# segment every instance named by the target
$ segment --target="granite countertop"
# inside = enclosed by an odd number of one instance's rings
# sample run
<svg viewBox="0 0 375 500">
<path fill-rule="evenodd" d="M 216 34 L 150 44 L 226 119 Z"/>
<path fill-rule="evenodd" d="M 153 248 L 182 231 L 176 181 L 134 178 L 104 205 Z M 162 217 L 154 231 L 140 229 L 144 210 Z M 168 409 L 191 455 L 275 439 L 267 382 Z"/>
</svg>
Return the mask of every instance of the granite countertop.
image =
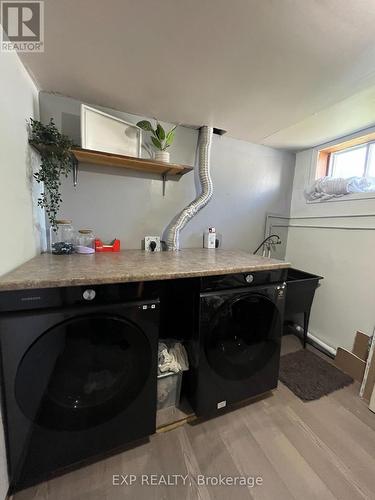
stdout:
<svg viewBox="0 0 375 500">
<path fill-rule="evenodd" d="M 177 252 L 163 252 L 151 253 L 139 250 L 127 250 L 117 253 L 98 253 L 91 255 L 80 255 L 60 256 L 48 254 L 42 254 L 30 260 L 13 271 L 0 277 L 0 291 L 21 289 L 63 287 L 67 286 L 103 284 L 171 279 L 226 274 L 285 268 L 290 267 L 288 263 L 278 260 L 253 255 L 244 251 L 193 249 L 185 249 Z"/>
</svg>

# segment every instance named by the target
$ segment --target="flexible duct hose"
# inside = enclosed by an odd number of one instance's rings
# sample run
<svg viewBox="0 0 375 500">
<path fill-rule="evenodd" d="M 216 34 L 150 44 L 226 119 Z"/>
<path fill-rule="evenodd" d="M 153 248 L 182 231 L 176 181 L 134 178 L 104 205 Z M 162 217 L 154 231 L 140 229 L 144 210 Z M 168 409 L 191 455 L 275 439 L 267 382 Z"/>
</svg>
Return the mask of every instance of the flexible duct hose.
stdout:
<svg viewBox="0 0 375 500">
<path fill-rule="evenodd" d="M 199 177 L 201 188 L 201 194 L 184 209 L 183 209 L 174 222 L 171 222 L 166 231 L 166 241 L 167 249 L 173 251 L 179 250 L 180 243 L 179 238 L 180 232 L 185 226 L 196 214 L 200 210 L 205 207 L 211 198 L 213 193 L 213 185 L 210 173 L 210 154 L 212 139 L 213 127 L 204 126 L 200 128 L 199 139 Z"/>
</svg>

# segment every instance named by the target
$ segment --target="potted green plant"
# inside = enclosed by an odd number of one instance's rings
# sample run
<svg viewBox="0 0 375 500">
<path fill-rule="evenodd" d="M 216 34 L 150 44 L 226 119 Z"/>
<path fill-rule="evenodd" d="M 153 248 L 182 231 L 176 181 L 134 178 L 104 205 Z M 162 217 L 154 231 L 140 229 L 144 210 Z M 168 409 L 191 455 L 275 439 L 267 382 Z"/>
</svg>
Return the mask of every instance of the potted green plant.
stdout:
<svg viewBox="0 0 375 500">
<path fill-rule="evenodd" d="M 39 183 L 43 183 L 44 189 L 38 200 L 38 205 L 45 210 L 52 228 L 56 229 L 56 220 L 62 200 L 60 191 L 62 175 L 67 177 L 74 164 L 74 157 L 70 150 L 73 145 L 73 141 L 68 137 L 60 133 L 54 123 L 53 119 L 50 120 L 49 124 L 45 125 L 38 121 L 30 118 L 29 123 L 29 141 L 40 154 L 41 160 L 39 170 L 34 175 L 35 180 Z"/>
<path fill-rule="evenodd" d="M 168 163 L 170 160 L 170 156 L 167 150 L 172 144 L 175 137 L 175 132 L 177 125 L 173 127 L 173 128 L 166 132 L 165 130 L 159 122 L 156 122 L 155 129 L 152 125 L 150 121 L 146 120 L 142 120 L 137 123 L 137 126 L 143 130 L 151 133 L 151 139 L 152 143 L 156 150 L 154 153 L 154 159 L 158 161 L 162 161 Z"/>
</svg>

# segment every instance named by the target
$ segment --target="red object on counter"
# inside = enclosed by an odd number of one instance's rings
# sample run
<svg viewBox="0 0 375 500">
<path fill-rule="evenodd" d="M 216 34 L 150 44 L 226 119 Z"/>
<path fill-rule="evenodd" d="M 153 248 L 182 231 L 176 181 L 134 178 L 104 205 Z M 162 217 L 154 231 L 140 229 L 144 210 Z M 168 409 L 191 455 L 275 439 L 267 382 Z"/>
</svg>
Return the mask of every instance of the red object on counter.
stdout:
<svg viewBox="0 0 375 500">
<path fill-rule="evenodd" d="M 115 239 L 109 244 L 103 244 L 103 242 L 99 239 L 95 239 L 95 251 L 98 252 L 119 252 L 120 250 L 120 240 L 116 239 Z"/>
</svg>

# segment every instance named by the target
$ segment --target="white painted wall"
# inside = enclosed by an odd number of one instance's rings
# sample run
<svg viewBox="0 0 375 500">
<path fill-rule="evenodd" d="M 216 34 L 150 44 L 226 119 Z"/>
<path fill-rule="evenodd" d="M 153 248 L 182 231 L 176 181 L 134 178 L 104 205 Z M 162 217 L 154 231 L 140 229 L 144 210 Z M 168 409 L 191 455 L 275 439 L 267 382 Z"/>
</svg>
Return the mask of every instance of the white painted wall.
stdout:
<svg viewBox="0 0 375 500">
<path fill-rule="evenodd" d="M 38 236 L 36 216 L 34 221 L 32 194 L 32 157 L 27 141 L 26 118 L 38 116 L 38 94 L 35 86 L 15 53 L 0 53 L 0 197 L 1 243 L 0 248 L 0 275 L 4 274 L 34 256 L 38 250 Z M 0 498 L 5 498 L 8 487 L 8 482 L 4 439 L 1 431 L 0 446 Z"/>
<path fill-rule="evenodd" d="M 9 271 L 35 255 L 39 245 L 37 229 L 33 214 L 32 187 L 32 153 L 28 143 L 26 121 L 29 117 L 34 117 L 38 115 L 38 95 L 37 90 L 16 54 L 10 53 L 0 53 L 0 147 L 0 212 L 2 245 L 0 245 L 0 275 Z"/>
<path fill-rule="evenodd" d="M 375 262 L 374 258 L 375 238 L 375 231 L 369 229 L 362 230 L 358 228 L 375 228 L 375 198 L 365 199 L 340 198 L 340 200 L 321 203 L 307 203 L 303 195 L 303 191 L 309 181 L 314 152 L 310 149 L 297 154 L 292 197 L 290 225 L 306 225 L 319 226 L 318 228 L 289 228 L 286 257 L 295 267 L 324 276 L 321 287 L 317 291 L 313 305 L 309 329 L 312 334 L 333 348 L 340 346 L 350 349 L 353 343 L 355 331 L 359 329 L 371 335 L 375 324 Z M 321 226 L 337 226 L 345 229 L 322 229 Z M 275 225 L 288 222 L 272 219 Z M 362 217 L 373 213 L 373 217 Z M 349 214 L 348 218 L 338 217 Z"/>
<path fill-rule="evenodd" d="M 295 155 L 289 153 L 225 137 L 214 136 L 213 141 L 211 159 L 214 195 L 211 201 L 186 227 L 181 234 L 181 247 L 201 247 L 203 231 L 209 226 L 215 226 L 222 235 L 224 248 L 254 249 L 263 240 L 265 215 L 269 211 L 285 214 L 289 214 Z M 83 166 L 80 170 L 78 187 L 74 189 L 70 178 L 64 183 L 62 193 L 64 202 L 59 216 L 72 219 L 76 228 L 90 227 L 104 240 L 120 237 L 123 248 L 140 248 L 142 238 L 146 235 L 160 235 L 172 218 L 196 196 L 194 172 L 187 174 L 179 182 L 171 181 L 167 183 L 166 197 L 162 197 L 162 184 L 159 176 L 143 175 L 117 168 Z M 80 101 L 42 92 L 40 96 L 40 111 L 42 121 L 47 122 L 52 117 L 63 132 L 71 136 L 79 145 L 80 141 Z M 171 149 L 171 161 L 194 165 L 198 135 L 198 131 L 184 127 L 178 127 L 175 142 Z M 135 124 L 141 117 L 103 108 L 99 108 Z"/>
</svg>

